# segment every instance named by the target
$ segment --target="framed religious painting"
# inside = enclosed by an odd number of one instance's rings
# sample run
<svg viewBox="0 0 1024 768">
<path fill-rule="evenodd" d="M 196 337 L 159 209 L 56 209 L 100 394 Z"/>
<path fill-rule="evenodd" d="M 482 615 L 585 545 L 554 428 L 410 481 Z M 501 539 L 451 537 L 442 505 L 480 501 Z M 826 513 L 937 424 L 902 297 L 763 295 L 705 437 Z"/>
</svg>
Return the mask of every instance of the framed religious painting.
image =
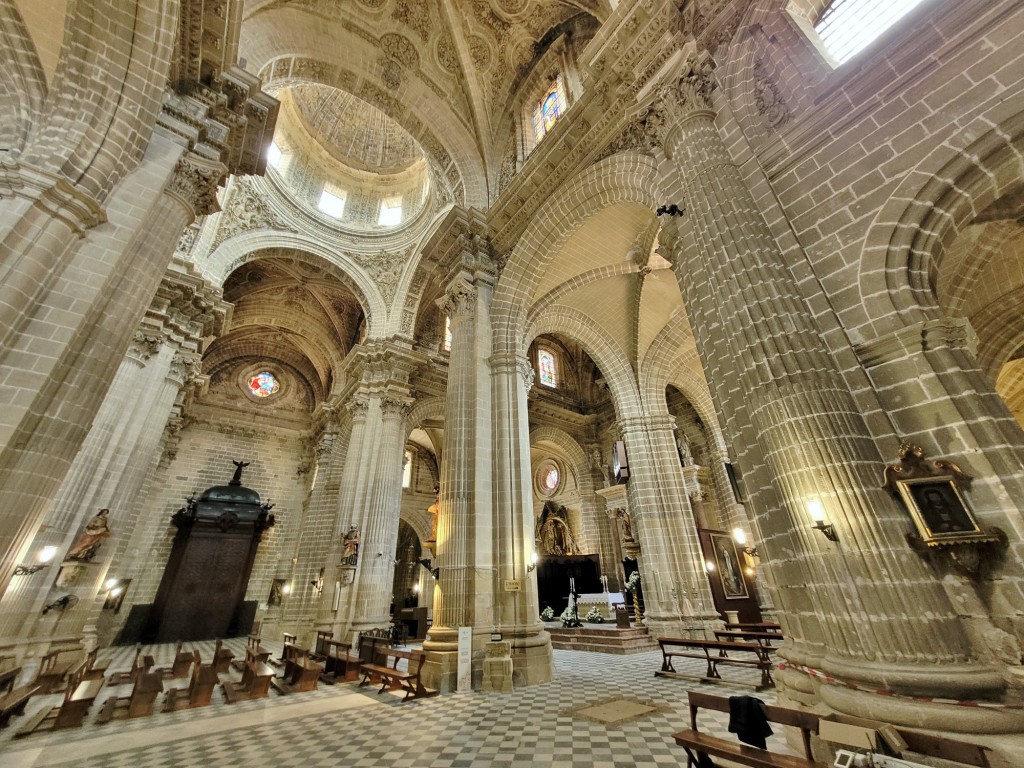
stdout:
<svg viewBox="0 0 1024 768">
<path fill-rule="evenodd" d="M 715 570 L 718 575 L 725 599 L 749 599 L 749 594 L 747 585 L 742 572 L 742 562 L 737 551 L 735 541 L 731 535 L 711 533 L 710 540 L 715 558 Z"/>
<path fill-rule="evenodd" d="M 897 488 L 910 513 L 921 538 L 926 544 L 949 543 L 989 538 L 989 534 L 981 529 L 952 475 L 896 480 Z"/>
</svg>

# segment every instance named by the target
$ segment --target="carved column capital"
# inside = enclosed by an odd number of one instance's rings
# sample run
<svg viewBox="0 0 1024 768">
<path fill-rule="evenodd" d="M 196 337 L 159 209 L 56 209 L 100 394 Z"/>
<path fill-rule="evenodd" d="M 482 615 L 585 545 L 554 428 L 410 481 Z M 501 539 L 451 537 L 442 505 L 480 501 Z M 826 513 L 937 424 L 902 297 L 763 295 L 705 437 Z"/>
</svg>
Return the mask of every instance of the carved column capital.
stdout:
<svg viewBox="0 0 1024 768">
<path fill-rule="evenodd" d="M 362 397 L 358 397 L 346 402 L 345 407 L 353 419 L 365 419 L 367 415 L 369 406 L 368 400 Z"/>
<path fill-rule="evenodd" d="M 460 276 L 452 282 L 443 298 L 438 300 L 437 304 L 444 313 L 453 318 L 460 317 L 469 317 L 474 314 L 479 293 L 477 288 Z"/>
<path fill-rule="evenodd" d="M 228 172 L 228 168 L 223 163 L 207 159 L 187 151 L 178 162 L 174 172 L 164 191 L 176 199 L 192 212 L 193 216 L 207 215 L 220 210 L 216 197 L 216 191 Z"/>
<path fill-rule="evenodd" d="M 153 333 L 149 331 L 140 329 L 136 331 L 130 344 L 127 352 L 127 356 L 143 365 L 154 355 L 158 353 L 160 347 L 164 341 L 163 335 Z"/>
<path fill-rule="evenodd" d="M 200 373 L 200 363 L 201 357 L 197 354 L 178 351 L 174 356 L 168 370 L 168 378 L 175 382 L 179 386 L 184 386 L 196 378 Z"/>
<path fill-rule="evenodd" d="M 536 376 L 536 371 L 533 366 L 527 358 L 517 357 L 516 362 L 516 367 L 524 382 L 525 387 L 528 391 L 533 387 Z"/>
<path fill-rule="evenodd" d="M 393 418 L 397 417 L 403 419 L 408 415 L 412 407 L 412 403 L 409 399 L 389 396 L 385 396 L 380 399 L 380 407 L 382 415 L 386 418 Z"/>
</svg>

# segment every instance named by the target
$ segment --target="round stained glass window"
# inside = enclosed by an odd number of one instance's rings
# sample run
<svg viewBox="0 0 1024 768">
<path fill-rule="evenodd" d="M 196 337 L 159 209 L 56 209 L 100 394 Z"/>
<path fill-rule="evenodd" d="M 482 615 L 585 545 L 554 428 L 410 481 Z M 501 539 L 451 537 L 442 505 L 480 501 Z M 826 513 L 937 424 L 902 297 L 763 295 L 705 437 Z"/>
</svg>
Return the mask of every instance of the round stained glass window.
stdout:
<svg viewBox="0 0 1024 768">
<path fill-rule="evenodd" d="M 263 371 L 250 378 L 248 384 L 251 393 L 256 397 L 263 398 L 270 396 L 276 393 L 280 390 L 280 384 L 274 375 L 267 371 Z"/>
<path fill-rule="evenodd" d="M 553 491 L 558 487 L 559 479 L 559 472 L 557 468 L 553 466 L 550 466 L 544 471 L 541 478 L 541 482 L 544 489 L 549 492 Z"/>
</svg>

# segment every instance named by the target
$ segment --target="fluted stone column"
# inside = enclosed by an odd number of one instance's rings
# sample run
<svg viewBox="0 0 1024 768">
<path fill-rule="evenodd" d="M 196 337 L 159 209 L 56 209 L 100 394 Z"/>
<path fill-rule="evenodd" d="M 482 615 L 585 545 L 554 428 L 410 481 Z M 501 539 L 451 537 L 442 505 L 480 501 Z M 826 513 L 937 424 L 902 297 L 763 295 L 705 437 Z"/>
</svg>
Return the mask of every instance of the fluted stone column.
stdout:
<svg viewBox="0 0 1024 768">
<path fill-rule="evenodd" d="M 498 631 L 512 644 L 513 680 L 521 684 L 550 680 L 552 669 L 550 643 L 540 621 L 534 577 L 526 569 L 533 552 L 533 517 L 529 481 L 529 436 L 526 405 L 526 389 L 520 372 L 524 361 L 511 357 L 492 358 L 491 302 L 497 269 L 486 240 L 486 222 L 474 211 L 454 211 L 430 245 L 447 274 L 445 295 L 438 303 L 451 322 L 452 335 L 446 399 L 444 442 L 441 462 L 438 525 L 434 564 L 440 570 L 434 597 L 433 623 L 423 647 L 429 651 L 425 674 L 428 684 L 445 692 L 456 688 L 458 628 L 473 628 L 473 688 L 481 686 L 484 650 L 491 632 Z"/>
<path fill-rule="evenodd" d="M 784 694 L 796 698 L 812 694 L 836 709 L 899 721 L 990 730 L 1008 727 L 994 721 L 1011 715 L 973 717 L 960 711 L 955 717 L 940 704 L 921 705 L 890 697 L 884 700 L 867 691 L 882 689 L 899 693 L 964 698 L 997 696 L 1005 685 L 995 670 L 975 660 L 952 605 L 925 563 L 905 545 L 906 513 L 877 486 L 882 461 L 862 417 L 821 338 L 821 333 L 716 126 L 709 57 L 691 52 L 659 91 L 666 122 L 663 148 L 671 163 L 665 186 L 685 207 L 674 263 L 700 353 L 720 409 L 745 409 L 781 504 L 781 509 L 757 509 L 758 527 L 773 557 L 778 603 L 789 618 L 785 658 L 859 687 L 823 685 L 795 666 L 779 675 Z M 834 546 L 812 528 L 806 505 L 809 499 L 821 500 L 840 540 Z"/>
<path fill-rule="evenodd" d="M 721 628 L 721 620 L 716 611 L 703 565 L 704 561 L 681 467 L 678 460 L 674 434 L 674 420 L 668 416 L 660 418 L 631 418 L 620 421 L 631 470 L 628 486 L 633 532 L 644 554 L 640 564 L 646 621 L 653 635 L 678 635 L 695 631 L 700 637 Z"/>
<path fill-rule="evenodd" d="M 318 626 L 329 616 L 334 636 L 354 640 L 360 631 L 389 626 L 401 497 L 401 467 L 405 438 L 404 420 L 412 403 L 409 393 L 409 377 L 422 360 L 411 351 L 411 345 L 399 340 L 369 342 L 356 353 L 362 381 L 347 404 L 354 420 L 346 456 L 347 471 L 343 479 L 331 545 L 325 568 L 325 590 L 321 599 Z M 342 562 L 343 539 L 350 526 L 358 529 L 361 540 L 355 566 Z M 334 610 L 334 582 L 339 582 L 338 609 Z"/>
</svg>

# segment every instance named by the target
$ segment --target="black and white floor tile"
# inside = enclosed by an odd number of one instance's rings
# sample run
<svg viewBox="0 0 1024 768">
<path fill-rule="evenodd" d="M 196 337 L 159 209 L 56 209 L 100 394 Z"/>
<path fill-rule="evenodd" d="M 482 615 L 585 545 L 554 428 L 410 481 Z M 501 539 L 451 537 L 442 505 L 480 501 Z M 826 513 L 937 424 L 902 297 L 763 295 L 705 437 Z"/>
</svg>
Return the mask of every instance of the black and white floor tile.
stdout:
<svg viewBox="0 0 1024 768">
<path fill-rule="evenodd" d="M 751 693 L 759 673 L 731 667 L 726 673 L 735 681 L 710 685 L 697 681 L 705 666 L 697 661 L 681 672 L 694 674 L 694 682 L 653 676 L 661 662 L 660 652 L 621 656 L 575 651 L 555 651 L 555 679 L 549 683 L 519 689 L 509 694 L 479 692 L 452 694 L 406 702 L 355 683 L 319 686 L 317 691 L 283 697 L 272 691 L 268 699 L 228 705 L 219 688 L 210 707 L 97 725 L 94 721 L 101 704 L 109 695 L 127 696 L 131 686 L 106 687 L 82 728 L 35 734 L 15 740 L 13 734 L 33 711 L 60 703 L 59 695 L 33 698 L 26 713 L 0 732 L 0 764 L 7 768 L 27 768 L 67 766 L 98 768 L 178 768 L 182 766 L 241 768 L 344 765 L 348 768 L 482 768 L 589 767 L 685 766 L 686 754 L 672 741 L 672 734 L 688 727 L 687 689 L 691 687 L 727 695 Z M 619 697 L 651 704 L 652 713 L 610 725 L 574 712 Z M 727 715 L 709 712 L 700 714 L 700 729 L 724 735 L 727 730 Z M 128 669 L 136 651 L 129 647 L 106 650 L 111 670 Z M 147 647 L 159 666 L 169 664 L 175 652 L 173 644 Z M 244 655 L 244 638 L 227 641 L 237 655 Z M 780 734 L 768 745 L 775 751 L 787 751 Z M 212 645 L 199 643 L 194 646 L 208 659 Z M 770 704 L 775 699 L 772 690 L 755 694 Z M 264 642 L 276 653 L 281 646 Z"/>
</svg>

